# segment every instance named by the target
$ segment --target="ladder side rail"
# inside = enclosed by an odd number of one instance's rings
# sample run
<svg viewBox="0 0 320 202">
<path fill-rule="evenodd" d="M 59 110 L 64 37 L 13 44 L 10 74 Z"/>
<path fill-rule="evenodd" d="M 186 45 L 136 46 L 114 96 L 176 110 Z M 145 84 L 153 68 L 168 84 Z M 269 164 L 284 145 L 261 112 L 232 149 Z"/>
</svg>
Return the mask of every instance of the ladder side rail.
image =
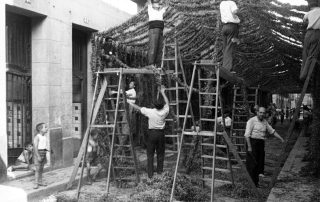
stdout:
<svg viewBox="0 0 320 202">
<path fill-rule="evenodd" d="M 219 88 L 219 93 L 218 91 L 219 95 L 219 101 L 221 109 L 222 119 L 223 127 L 223 131 L 226 132 L 226 127 L 224 115 L 224 107 L 222 99 L 221 88 L 220 86 Z M 231 177 L 231 181 L 234 186 L 234 178 L 233 174 L 232 165 L 229 149 L 229 147 L 227 144 L 227 151 L 226 149 L 228 161 L 227 163 L 227 167 L 229 167 Z M 229 136 L 231 135 L 229 134 L 228 134 Z"/>
<path fill-rule="evenodd" d="M 132 134 L 133 134 L 131 130 L 132 129 L 131 120 L 132 117 L 131 116 L 129 113 L 129 107 L 127 101 L 126 95 L 125 93 L 124 82 L 125 82 L 122 78 L 122 88 L 123 96 L 124 106 L 128 127 L 129 125 L 129 135 L 130 149 L 133 157 L 135 170 L 136 176 L 136 182 L 138 183 L 140 182 L 140 178 L 138 168 L 138 163 L 134 147 L 133 146 L 133 138 Z"/>
<path fill-rule="evenodd" d="M 269 187 L 273 187 L 277 178 L 277 177 L 281 170 L 280 165 L 281 167 L 281 162 L 283 162 L 284 161 L 286 157 L 285 152 L 288 146 L 289 141 L 293 133 L 294 127 L 300 111 L 301 110 L 297 108 L 294 113 L 292 121 L 288 130 L 288 132 L 286 136 L 284 145 L 280 153 L 280 159 L 279 157 L 276 166 L 276 168 L 273 173 L 271 181 Z M 296 104 L 297 107 L 300 107 L 303 101 L 309 82 L 315 66 L 317 62 L 317 60 L 315 57 L 310 64 L 311 65 L 305 81 L 304 84 L 301 94 Z"/>
<path fill-rule="evenodd" d="M 198 70 L 198 80 L 199 96 L 198 96 L 200 108 L 199 113 L 199 128 L 201 132 L 202 130 L 202 119 L 203 113 L 202 113 L 203 108 L 201 108 L 202 102 L 202 98 L 200 94 L 201 90 L 201 79 L 200 81 L 201 75 L 200 70 Z M 203 148 L 203 139 L 204 139 L 202 135 L 201 137 L 201 150 L 200 148 L 201 153 L 200 156 L 204 155 Z M 205 175 L 205 171 L 202 169 L 201 169 L 202 179 L 204 179 Z M 201 168 L 203 168 L 204 166 L 204 160 L 205 159 L 201 158 Z M 203 180 L 202 186 L 204 187 L 205 183 Z M 190 91 L 192 89 L 191 87 Z"/>
<path fill-rule="evenodd" d="M 192 92 L 192 88 L 189 89 L 186 80 L 187 82 L 185 71 L 183 65 L 182 56 L 181 58 L 180 50 L 177 42 L 178 56 L 179 61 L 181 72 L 182 72 L 183 80 L 184 80 L 183 82 L 185 89 L 186 95 L 187 97 L 190 89 Z M 192 105 L 190 107 L 190 111 L 192 119 L 193 124 L 195 127 L 195 121 Z"/>
<path fill-rule="evenodd" d="M 80 149 L 74 165 L 74 168 L 70 177 L 69 181 L 67 185 L 67 189 L 70 189 L 77 174 L 79 166 L 86 149 L 90 131 L 90 125 L 92 124 L 92 120 L 95 120 L 95 117 L 93 113 L 94 109 L 95 108 L 96 108 L 98 102 L 98 98 L 95 102 L 95 98 L 97 94 L 97 87 L 99 83 L 99 75 L 97 74 L 94 91 L 92 103 L 91 107 L 91 111 L 89 121 L 89 123 L 84 136 Z M 103 82 L 102 88 L 106 87 L 107 83 Z"/>
<path fill-rule="evenodd" d="M 182 132 L 180 143 L 178 150 L 178 154 L 175 168 L 174 177 L 171 193 L 170 198 L 170 202 L 174 201 L 173 200 L 174 193 L 176 181 L 178 168 L 179 164 L 179 162 L 181 154 L 182 144 L 184 136 L 184 132 L 186 125 L 187 118 L 186 118 L 188 114 L 189 109 L 191 102 L 192 91 L 190 90 L 189 92 L 187 105 L 185 115 Z M 194 82 L 195 78 L 196 66 L 196 62 L 194 65 L 192 77 L 190 87 L 191 85 L 191 89 L 192 89 Z"/>
<path fill-rule="evenodd" d="M 243 171 L 249 183 L 249 184 L 254 191 L 257 197 L 262 198 L 262 196 L 260 192 L 255 185 L 251 177 L 248 172 L 246 167 L 242 161 L 237 151 L 236 147 L 232 144 L 231 140 L 227 134 L 225 133 L 227 132 L 222 132 L 223 136 L 227 144 L 238 163 Z"/>
<path fill-rule="evenodd" d="M 216 97 L 215 104 L 216 108 L 215 109 L 215 115 L 214 132 L 213 130 L 214 134 L 213 152 L 212 169 L 212 174 L 211 194 L 211 202 L 215 201 L 214 200 L 214 191 L 215 173 L 215 167 L 216 149 L 217 131 L 217 124 L 218 106 L 219 102 L 218 101 L 219 97 L 218 94 L 220 86 L 219 83 L 220 82 L 219 75 L 219 67 L 215 67 L 217 83 L 216 84 L 216 92 L 215 99 Z"/>
<path fill-rule="evenodd" d="M 79 199 L 80 195 L 82 181 L 85 164 L 85 158 L 87 154 L 87 151 L 89 140 L 91 128 L 90 126 L 87 131 L 89 133 L 85 134 L 87 135 L 86 142 L 84 149 L 84 154 L 82 157 L 82 161 L 80 178 L 78 182 L 77 191 L 77 199 Z M 104 81 L 98 97 L 97 102 L 93 111 L 93 116 L 91 122 L 91 124 L 95 122 L 96 117 L 99 111 L 101 104 L 102 101 L 108 84 L 106 78 L 104 78 Z"/>
<path fill-rule="evenodd" d="M 179 118 L 177 118 L 177 122 L 176 124 L 178 129 L 180 126 L 180 119 L 179 102 L 179 86 L 178 82 L 175 82 L 176 91 L 175 89 L 176 97 L 175 96 L 176 101 L 176 114 L 177 112 L 176 116 Z M 175 40 L 175 51 L 174 49 L 175 53 L 175 73 L 174 73 L 177 78 L 178 78 L 179 73 L 178 70 L 178 66 L 179 68 L 178 64 L 179 60 L 178 62 L 178 43 L 176 37 Z M 178 144 L 179 146 L 179 142 L 178 140 Z M 179 138 L 178 139 L 179 141 Z"/>
<path fill-rule="evenodd" d="M 121 69 L 119 77 L 118 88 L 117 95 L 117 99 L 115 112 L 114 119 L 114 124 L 113 128 L 112 135 L 111 145 L 109 158 L 108 171 L 107 178 L 106 197 L 108 197 L 110 184 L 110 179 L 111 167 L 113 159 L 114 145 L 116 129 L 117 122 L 118 116 L 119 104 L 120 96 L 120 92 L 123 74 Z"/>
</svg>

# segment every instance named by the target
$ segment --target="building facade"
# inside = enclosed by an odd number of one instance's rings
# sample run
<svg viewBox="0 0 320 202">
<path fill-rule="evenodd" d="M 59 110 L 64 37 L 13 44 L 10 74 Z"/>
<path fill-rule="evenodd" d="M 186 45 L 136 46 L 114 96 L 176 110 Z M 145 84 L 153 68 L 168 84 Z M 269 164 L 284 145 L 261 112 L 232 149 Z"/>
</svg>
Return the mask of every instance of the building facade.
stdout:
<svg viewBox="0 0 320 202">
<path fill-rule="evenodd" d="M 92 98 L 92 80 L 90 64 L 91 53 L 90 36 L 93 32 L 105 30 L 123 22 L 132 16 L 99 0 L 13 0 L 5 0 L 0 2 L 0 89 L 1 94 L 0 99 L 0 154 L 1 158 L 0 167 L 3 169 L 14 161 L 17 156 L 22 150 L 25 144 L 31 142 L 35 134 L 34 130 L 37 123 L 48 123 L 50 129 L 47 135 L 48 143 L 51 152 L 48 156 L 50 166 L 57 167 L 72 165 L 74 157 L 78 151 L 84 129 L 85 129 Z"/>
</svg>

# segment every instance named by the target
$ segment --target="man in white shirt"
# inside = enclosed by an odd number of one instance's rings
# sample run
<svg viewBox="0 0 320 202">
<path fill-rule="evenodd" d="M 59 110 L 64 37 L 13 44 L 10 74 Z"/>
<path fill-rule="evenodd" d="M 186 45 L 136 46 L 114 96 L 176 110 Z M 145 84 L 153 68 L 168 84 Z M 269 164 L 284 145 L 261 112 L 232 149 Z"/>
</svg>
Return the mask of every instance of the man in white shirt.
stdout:
<svg viewBox="0 0 320 202">
<path fill-rule="evenodd" d="M 230 71 L 232 69 L 233 61 L 233 55 L 234 47 L 235 43 L 239 44 L 238 33 L 239 35 L 239 26 L 240 20 L 238 16 L 236 15 L 238 12 L 238 8 L 235 2 L 230 0 L 225 0 L 220 3 L 220 8 L 221 20 L 223 24 L 222 28 L 223 44 L 223 67 L 228 70 Z"/>
<path fill-rule="evenodd" d="M 246 166 L 249 173 L 252 179 L 256 186 L 258 186 L 259 179 L 259 175 L 263 176 L 264 172 L 264 168 L 265 152 L 264 150 L 267 133 L 272 134 L 283 142 L 284 142 L 283 138 L 270 126 L 265 118 L 266 110 L 264 107 L 260 107 L 257 113 L 257 115 L 249 119 L 246 126 L 245 135 L 244 134 L 247 144 L 247 151 Z"/>
<path fill-rule="evenodd" d="M 132 107 L 140 111 L 144 115 L 148 118 L 148 129 L 147 152 L 147 162 L 148 177 L 151 178 L 153 177 L 153 166 L 154 154 L 156 150 L 157 156 L 157 172 L 158 174 L 162 173 L 163 169 L 165 150 L 165 136 L 164 132 L 165 124 L 165 119 L 169 112 L 169 102 L 167 97 L 165 94 L 165 87 L 161 85 L 160 91 L 163 97 L 165 104 L 159 100 L 154 103 L 155 108 L 150 108 L 140 107 L 133 103 L 129 103 Z"/>
<path fill-rule="evenodd" d="M 160 0 L 148 0 L 148 6 L 149 26 L 149 44 L 148 61 L 149 65 L 154 65 L 159 63 L 161 59 L 161 55 L 163 39 L 163 33 L 164 25 L 163 16 L 166 10 L 166 7 L 161 7 L 159 3 L 160 3 Z"/>
<path fill-rule="evenodd" d="M 310 1 L 309 3 L 310 11 L 306 13 L 303 19 L 303 22 L 308 23 L 307 30 L 304 40 L 302 58 L 302 67 L 300 73 L 300 79 L 303 80 L 305 79 L 308 73 L 312 59 L 319 59 L 320 47 L 320 8 L 317 1 Z"/>
</svg>

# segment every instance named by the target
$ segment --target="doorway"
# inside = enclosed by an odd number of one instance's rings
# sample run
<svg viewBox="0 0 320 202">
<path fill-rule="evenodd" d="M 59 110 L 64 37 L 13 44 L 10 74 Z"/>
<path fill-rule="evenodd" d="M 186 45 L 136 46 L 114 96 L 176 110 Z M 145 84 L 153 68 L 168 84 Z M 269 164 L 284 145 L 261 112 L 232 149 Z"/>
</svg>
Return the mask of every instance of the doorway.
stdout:
<svg viewBox="0 0 320 202">
<path fill-rule="evenodd" d="M 7 127 L 8 149 L 8 163 L 9 165 L 13 164 L 24 148 L 27 143 L 32 143 L 32 129 L 31 125 L 32 121 L 31 88 L 31 19 L 27 17 L 6 11 L 6 70 L 7 68 L 6 79 L 7 87 L 6 92 L 7 114 Z"/>
</svg>

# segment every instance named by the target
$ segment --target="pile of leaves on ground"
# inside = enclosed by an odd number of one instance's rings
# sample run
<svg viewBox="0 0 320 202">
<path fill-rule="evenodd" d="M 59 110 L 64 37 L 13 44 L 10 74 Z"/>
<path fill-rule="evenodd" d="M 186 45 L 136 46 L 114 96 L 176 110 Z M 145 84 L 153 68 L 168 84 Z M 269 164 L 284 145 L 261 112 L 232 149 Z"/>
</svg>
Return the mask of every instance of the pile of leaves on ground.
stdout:
<svg viewBox="0 0 320 202">
<path fill-rule="evenodd" d="M 169 201 L 170 197 L 171 190 L 173 182 L 173 173 L 165 172 L 160 175 L 156 175 L 151 179 L 148 178 L 139 183 L 134 192 L 131 196 L 131 201 L 140 202 L 148 202 L 155 201 L 160 202 Z M 209 201 L 209 195 L 207 191 L 201 188 L 201 181 L 192 179 L 185 175 L 177 175 L 175 194 L 174 199 L 180 201 Z"/>
</svg>

